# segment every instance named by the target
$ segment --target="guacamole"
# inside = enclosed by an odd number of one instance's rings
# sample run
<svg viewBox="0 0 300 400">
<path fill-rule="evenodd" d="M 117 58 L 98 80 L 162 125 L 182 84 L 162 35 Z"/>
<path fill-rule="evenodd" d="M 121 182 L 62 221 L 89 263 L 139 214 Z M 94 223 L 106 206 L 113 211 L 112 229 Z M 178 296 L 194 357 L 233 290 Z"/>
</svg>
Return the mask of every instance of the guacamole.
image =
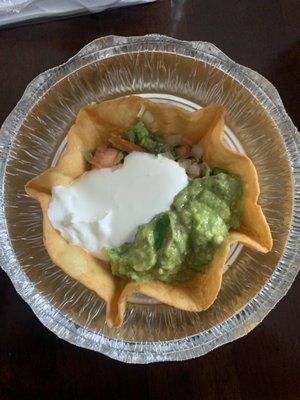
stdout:
<svg viewBox="0 0 300 400">
<path fill-rule="evenodd" d="M 187 279 L 210 264 L 217 249 L 226 239 L 229 229 L 238 227 L 241 217 L 240 201 L 242 194 L 242 185 L 240 179 L 223 171 L 215 170 L 201 178 L 191 180 L 188 185 L 174 199 L 169 211 L 159 214 L 146 224 L 140 226 L 132 243 L 125 243 L 119 247 L 108 250 L 108 256 L 113 274 L 121 277 L 128 278 L 138 282 L 156 280 L 166 282 L 179 282 Z"/>
</svg>

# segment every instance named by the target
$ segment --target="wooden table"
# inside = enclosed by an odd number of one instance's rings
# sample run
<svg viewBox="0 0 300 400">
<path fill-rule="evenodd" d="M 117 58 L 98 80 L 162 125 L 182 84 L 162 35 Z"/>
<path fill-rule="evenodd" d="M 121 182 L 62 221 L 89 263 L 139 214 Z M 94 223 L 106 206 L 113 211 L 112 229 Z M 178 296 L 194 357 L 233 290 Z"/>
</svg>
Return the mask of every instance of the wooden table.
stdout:
<svg viewBox="0 0 300 400">
<path fill-rule="evenodd" d="M 299 300 L 300 280 L 296 281 L 286 297 L 281 301 L 260 326 L 247 336 L 235 342 L 224 346 L 201 358 L 179 363 L 164 363 L 148 365 L 125 365 L 93 352 L 75 347 L 59 339 L 40 323 L 29 308 L 16 293 L 6 274 L 0 272 L 0 400 L 27 399 L 102 399 L 197 399 L 288 400 L 300 398 L 300 349 L 298 340 L 300 329 L 300 304 Z M 260 72 L 277 87 L 287 110 L 296 125 L 300 126 L 299 97 L 299 73 L 300 69 L 299 50 L 299 2 L 295 0 L 253 0 L 249 1 L 225 0 L 159 0 L 153 4 L 106 12 L 101 14 L 7 28 L 0 30 L 0 124 L 14 107 L 29 81 L 41 72 L 65 61 L 91 40 L 107 34 L 128 35 L 140 35 L 157 32 L 183 39 L 211 41 L 236 61 Z"/>
</svg>

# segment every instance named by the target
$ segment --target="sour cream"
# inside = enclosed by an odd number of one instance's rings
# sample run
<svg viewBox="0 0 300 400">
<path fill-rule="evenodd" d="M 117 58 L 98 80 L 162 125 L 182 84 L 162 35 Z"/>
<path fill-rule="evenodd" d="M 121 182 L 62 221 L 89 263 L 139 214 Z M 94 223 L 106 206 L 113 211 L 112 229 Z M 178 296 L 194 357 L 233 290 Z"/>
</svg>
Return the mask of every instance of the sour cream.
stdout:
<svg viewBox="0 0 300 400">
<path fill-rule="evenodd" d="M 52 190 L 52 197 L 48 210 L 48 217 L 53 227 L 58 230 L 67 241 L 83 248 L 98 258 L 105 259 L 105 248 L 116 247 L 133 240 L 139 226 L 148 222 L 157 214 L 169 210 L 174 198 L 188 183 L 188 178 L 184 169 L 176 162 L 160 155 L 156 156 L 151 154 L 139 152 L 133 152 L 126 157 L 122 166 L 114 170 L 110 168 L 92 170 L 84 174 L 68 186 L 55 186 Z"/>
</svg>

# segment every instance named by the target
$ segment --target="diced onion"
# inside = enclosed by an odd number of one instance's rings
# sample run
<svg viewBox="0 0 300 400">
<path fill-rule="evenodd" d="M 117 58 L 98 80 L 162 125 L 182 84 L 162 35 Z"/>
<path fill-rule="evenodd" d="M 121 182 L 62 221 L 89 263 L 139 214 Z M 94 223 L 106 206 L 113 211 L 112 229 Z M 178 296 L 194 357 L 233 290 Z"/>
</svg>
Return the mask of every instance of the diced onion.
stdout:
<svg viewBox="0 0 300 400">
<path fill-rule="evenodd" d="M 192 147 L 191 154 L 194 158 L 198 159 L 202 159 L 201 158 L 203 154 L 203 150 L 201 146 L 200 145 L 196 145 Z"/>
<path fill-rule="evenodd" d="M 144 105 L 143 104 L 140 110 L 137 115 L 137 118 L 140 118 L 138 119 L 142 118 L 143 115 L 145 111 L 146 110 Z"/>
<path fill-rule="evenodd" d="M 182 140 L 182 136 L 179 134 L 175 134 L 177 135 L 170 135 L 165 137 L 166 143 L 167 143 L 173 146 L 176 146 L 180 144 Z"/>
<path fill-rule="evenodd" d="M 200 176 L 201 168 L 200 170 L 200 165 L 195 163 L 193 163 L 193 164 L 189 166 L 187 170 L 187 174 L 192 178 L 196 178 Z"/>
<path fill-rule="evenodd" d="M 187 173 L 188 168 L 191 166 L 192 162 L 192 160 L 186 159 L 182 159 L 184 160 L 179 160 L 178 162 L 180 166 L 186 170 Z"/>
<path fill-rule="evenodd" d="M 175 159 L 173 155 L 170 151 L 166 151 L 166 152 L 160 154 L 163 156 L 169 159 L 173 160 Z"/>
<path fill-rule="evenodd" d="M 151 124 L 154 120 L 154 118 L 150 111 L 146 110 L 145 111 L 142 116 L 141 119 L 145 124 Z"/>
</svg>

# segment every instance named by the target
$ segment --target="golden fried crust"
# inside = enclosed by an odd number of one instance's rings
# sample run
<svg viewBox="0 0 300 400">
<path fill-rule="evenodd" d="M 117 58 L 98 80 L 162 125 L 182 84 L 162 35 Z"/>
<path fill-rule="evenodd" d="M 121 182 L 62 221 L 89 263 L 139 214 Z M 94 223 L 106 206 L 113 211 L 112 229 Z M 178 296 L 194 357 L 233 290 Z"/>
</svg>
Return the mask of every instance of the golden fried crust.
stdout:
<svg viewBox="0 0 300 400">
<path fill-rule="evenodd" d="M 135 291 L 152 297 L 164 303 L 186 311 L 201 311 L 206 309 L 214 302 L 221 287 L 223 269 L 229 250 L 230 243 L 239 241 L 257 251 L 268 252 L 272 247 L 272 239 L 269 227 L 261 209 L 257 202 L 259 194 L 258 178 L 254 165 L 248 157 L 230 150 L 222 142 L 224 126 L 224 108 L 219 106 L 210 106 L 191 113 L 170 105 L 158 104 L 136 96 L 128 96 L 82 108 L 68 134 L 68 142 L 66 151 L 56 167 L 49 169 L 26 184 L 26 192 L 40 202 L 43 215 L 43 237 L 45 246 L 52 261 L 70 276 L 98 294 L 107 304 L 106 319 L 109 326 L 114 327 L 122 324 L 127 300 Z M 112 134 L 121 135 L 136 122 L 137 115 L 143 104 L 153 116 L 153 122 L 146 125 L 150 131 L 166 135 L 175 134 L 183 135 L 186 142 L 192 145 L 199 143 L 203 149 L 203 159 L 209 166 L 220 168 L 240 177 L 243 184 L 243 194 L 242 198 L 243 216 L 239 229 L 229 232 L 228 241 L 218 249 L 210 266 L 202 272 L 197 273 L 186 282 L 169 284 L 158 282 L 135 283 L 112 275 L 108 264 L 94 257 L 81 248 L 68 243 L 52 226 L 48 218 L 47 213 L 53 186 L 69 184 L 87 170 L 88 166 L 82 155 L 84 151 L 95 149 L 99 146 L 107 144 L 108 139 Z"/>
</svg>

